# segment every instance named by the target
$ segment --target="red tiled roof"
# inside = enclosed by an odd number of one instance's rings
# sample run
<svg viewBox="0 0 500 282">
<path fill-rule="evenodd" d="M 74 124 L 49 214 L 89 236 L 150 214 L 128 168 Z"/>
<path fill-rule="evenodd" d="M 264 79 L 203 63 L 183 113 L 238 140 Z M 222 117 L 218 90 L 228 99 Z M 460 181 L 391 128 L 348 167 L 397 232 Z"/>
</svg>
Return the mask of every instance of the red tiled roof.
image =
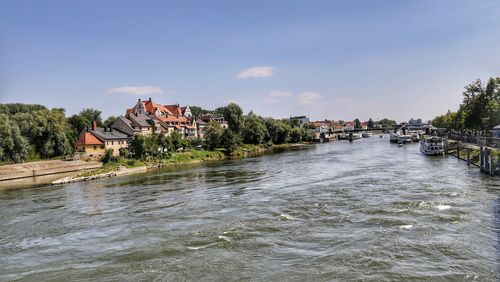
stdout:
<svg viewBox="0 0 500 282">
<path fill-rule="evenodd" d="M 182 108 L 177 105 L 164 105 L 164 107 L 168 109 L 172 114 L 177 115 L 183 115 L 183 111 Z"/>
<path fill-rule="evenodd" d="M 146 112 L 150 113 L 154 113 L 158 108 L 163 114 L 174 114 L 169 109 L 162 105 L 153 102 L 153 101 L 147 100 L 149 101 L 142 101 L 143 104 L 146 110 Z"/>
<path fill-rule="evenodd" d="M 84 131 L 80 136 L 76 143 L 75 144 L 76 146 L 89 145 L 101 145 L 105 144 L 88 131 Z"/>
<path fill-rule="evenodd" d="M 163 116 L 157 117 L 160 121 L 165 122 L 189 122 L 191 121 L 187 118 L 183 116 L 179 116 L 170 115 L 166 116 Z"/>
</svg>

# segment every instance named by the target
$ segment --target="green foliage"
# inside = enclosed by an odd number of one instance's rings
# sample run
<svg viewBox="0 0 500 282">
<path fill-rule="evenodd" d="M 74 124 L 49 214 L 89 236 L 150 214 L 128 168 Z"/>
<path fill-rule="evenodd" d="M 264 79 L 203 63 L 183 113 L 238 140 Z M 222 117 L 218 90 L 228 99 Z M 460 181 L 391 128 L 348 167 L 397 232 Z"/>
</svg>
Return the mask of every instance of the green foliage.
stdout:
<svg viewBox="0 0 500 282">
<path fill-rule="evenodd" d="M 105 164 L 113 160 L 113 151 L 112 149 L 108 149 L 104 152 L 106 153 L 101 157 L 101 162 L 103 162 Z"/>
<path fill-rule="evenodd" d="M 196 106 L 191 106 L 189 107 L 194 118 L 195 117 L 199 117 L 205 114 L 211 113 L 214 111 L 204 109 L 200 107 Z"/>
<path fill-rule="evenodd" d="M 172 150 L 176 151 L 183 147 L 183 145 L 184 145 L 182 141 L 183 139 L 181 133 L 175 131 L 168 136 L 170 140 L 172 146 Z"/>
<path fill-rule="evenodd" d="M 242 130 L 242 136 L 244 143 L 249 144 L 261 144 L 266 136 L 267 129 L 263 122 L 261 118 L 253 114 L 249 114 L 246 118 Z"/>
<path fill-rule="evenodd" d="M 1 158 L 6 161 L 21 162 L 31 159 L 46 158 L 50 158 L 67 154 L 72 153 L 73 149 L 72 143 L 74 138 L 68 125 L 63 109 L 57 109 L 49 110 L 44 107 L 36 105 L 10 104 L 0 105 L 3 112 L 6 112 L 10 114 L 3 114 L 0 130 L 3 132 L 2 137 L 2 154 Z M 11 141 L 15 143 L 10 144 Z"/>
<path fill-rule="evenodd" d="M 93 123 L 91 122 L 96 121 L 97 126 L 102 127 L 103 125 L 101 115 L 101 111 L 91 108 L 87 108 L 89 109 L 84 109 L 78 114 L 71 116 L 68 120 L 69 123 L 76 133 L 77 135 L 85 128 L 91 128 Z"/>
<path fill-rule="evenodd" d="M 240 143 L 241 145 L 241 140 L 240 135 L 236 133 L 229 129 L 225 129 L 223 134 L 222 135 L 221 140 L 222 138 L 221 143 L 220 145 L 229 153 L 231 153 Z"/>
<path fill-rule="evenodd" d="M 216 149 L 221 147 L 222 136 L 224 132 L 224 130 L 221 125 L 216 122 L 211 121 L 205 129 L 205 141 L 206 147 L 212 150 Z"/>
<path fill-rule="evenodd" d="M 354 122 L 354 128 L 357 129 L 362 129 L 362 125 L 359 119 L 355 119 Z"/>
<path fill-rule="evenodd" d="M 270 141 L 275 144 L 282 144 L 288 142 L 291 130 L 291 127 L 285 122 L 280 120 L 276 120 L 269 118 L 265 120 L 265 125 L 269 134 L 269 141 Z"/>
<path fill-rule="evenodd" d="M 370 117 L 367 124 L 367 128 L 369 129 L 373 129 L 374 127 L 374 123 L 371 117 Z"/>
<path fill-rule="evenodd" d="M 43 110 L 48 110 L 45 106 L 33 104 L 28 104 L 17 103 L 13 104 L 0 104 L 0 114 L 13 115 L 20 113 L 29 113 L 34 111 Z"/>
<path fill-rule="evenodd" d="M 118 118 L 117 116 L 109 116 L 104 122 L 104 126 L 106 127 L 110 127 L 115 123 Z"/>
<path fill-rule="evenodd" d="M 396 126 L 397 126 L 397 122 L 394 120 L 392 120 L 385 118 L 380 120 L 376 123 L 379 124 L 381 127 L 386 128 L 392 128 Z"/>
<path fill-rule="evenodd" d="M 230 131 L 231 130 L 235 133 L 239 133 L 241 130 L 244 122 L 242 109 L 236 104 L 235 103 L 231 103 L 224 107 L 223 106 L 222 113 L 224 118 L 228 123 Z"/>
<path fill-rule="evenodd" d="M 485 84 L 479 79 L 466 86 L 463 95 L 463 100 L 456 113 L 448 111 L 446 115 L 437 116 L 432 122 L 433 126 L 458 130 L 470 130 L 479 132 L 484 134 L 489 132 L 492 128 L 500 123 L 500 78 L 489 78 L 488 82 Z"/>
</svg>

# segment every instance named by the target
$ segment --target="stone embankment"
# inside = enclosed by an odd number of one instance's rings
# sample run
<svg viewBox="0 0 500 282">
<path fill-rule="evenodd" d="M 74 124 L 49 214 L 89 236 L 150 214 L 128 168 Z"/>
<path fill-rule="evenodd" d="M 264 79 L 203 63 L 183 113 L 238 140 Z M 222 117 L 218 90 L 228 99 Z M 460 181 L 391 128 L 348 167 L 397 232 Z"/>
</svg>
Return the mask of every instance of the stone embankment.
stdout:
<svg viewBox="0 0 500 282">
<path fill-rule="evenodd" d="M 12 180 L 26 178 L 73 172 L 98 168 L 102 166 L 102 163 L 98 162 L 89 162 L 78 160 L 71 161 L 55 160 L 51 160 L 49 161 L 40 161 L 0 166 L 0 181 Z"/>
<path fill-rule="evenodd" d="M 147 170 L 147 166 L 143 166 L 135 168 L 127 168 L 122 166 L 116 171 L 115 171 L 99 174 L 88 176 L 70 176 L 62 178 L 52 182 L 52 184 L 56 185 L 57 184 L 61 184 L 87 181 L 116 176 L 133 173 L 144 172 L 148 171 Z"/>
</svg>

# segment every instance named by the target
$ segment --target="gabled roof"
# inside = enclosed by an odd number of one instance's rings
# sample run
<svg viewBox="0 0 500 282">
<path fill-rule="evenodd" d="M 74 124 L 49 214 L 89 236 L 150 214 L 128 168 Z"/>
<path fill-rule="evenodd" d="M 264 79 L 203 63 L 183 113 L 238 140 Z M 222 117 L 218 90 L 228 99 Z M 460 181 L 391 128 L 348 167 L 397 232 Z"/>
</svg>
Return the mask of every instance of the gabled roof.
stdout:
<svg viewBox="0 0 500 282">
<path fill-rule="evenodd" d="M 103 128 L 98 128 L 97 130 L 93 130 L 90 132 L 102 141 L 113 140 L 122 140 L 127 139 L 130 137 L 129 136 L 121 132 L 116 130 L 112 130 Z"/>
<path fill-rule="evenodd" d="M 164 107 L 168 109 L 171 113 L 171 114 L 176 115 L 184 115 L 184 113 L 185 107 L 181 107 L 178 105 L 164 105 Z"/>
<path fill-rule="evenodd" d="M 105 144 L 90 132 L 85 129 L 84 129 L 80 135 L 77 141 L 76 140 L 75 146 L 92 145 L 101 145 Z"/>
<path fill-rule="evenodd" d="M 498 126 L 493 127 L 493 130 L 500 130 L 500 125 L 496 125 Z"/>
<path fill-rule="evenodd" d="M 173 114 L 168 108 L 160 104 L 154 103 L 153 101 L 149 100 L 147 101 L 142 101 L 143 104 L 145 108 L 146 112 L 151 113 L 155 113 L 158 108 L 162 114 Z"/>
<path fill-rule="evenodd" d="M 132 123 L 132 125 L 136 125 L 142 127 L 149 127 L 153 126 L 147 121 L 151 118 L 143 114 L 130 114 L 128 117 Z"/>
</svg>

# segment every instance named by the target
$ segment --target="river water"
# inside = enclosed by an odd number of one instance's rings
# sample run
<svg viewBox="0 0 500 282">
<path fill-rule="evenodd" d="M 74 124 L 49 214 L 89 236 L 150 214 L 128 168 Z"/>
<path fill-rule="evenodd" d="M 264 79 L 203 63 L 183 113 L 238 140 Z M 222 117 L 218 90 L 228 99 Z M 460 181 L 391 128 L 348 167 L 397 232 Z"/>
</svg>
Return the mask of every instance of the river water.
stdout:
<svg viewBox="0 0 500 282">
<path fill-rule="evenodd" d="M 235 280 L 281 281 L 453 281 L 457 280 L 498 281 L 500 277 L 500 177 L 490 177 L 452 157 L 427 157 L 419 153 L 417 144 L 400 147 L 390 144 L 387 138 L 373 137 L 352 142 L 342 141 L 314 145 L 275 154 L 164 169 L 156 172 L 69 185 L 0 190 L 0 280 L 24 280 L 31 281 L 54 280 L 97 280 L 101 281 L 180 280 L 215 281 Z"/>
</svg>

